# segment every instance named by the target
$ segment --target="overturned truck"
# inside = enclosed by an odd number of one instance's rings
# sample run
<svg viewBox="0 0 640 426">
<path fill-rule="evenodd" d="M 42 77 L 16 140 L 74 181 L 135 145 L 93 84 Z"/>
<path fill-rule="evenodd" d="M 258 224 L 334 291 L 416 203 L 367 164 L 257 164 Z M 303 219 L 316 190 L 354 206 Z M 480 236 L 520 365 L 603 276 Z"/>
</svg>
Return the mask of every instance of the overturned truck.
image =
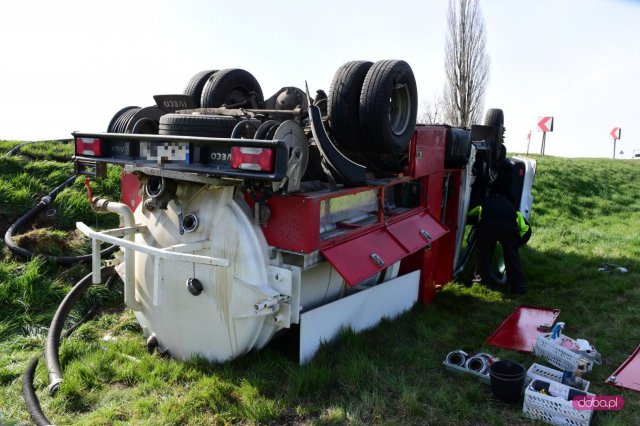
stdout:
<svg viewBox="0 0 640 426">
<path fill-rule="evenodd" d="M 373 326 L 383 317 L 393 317 L 420 300 L 426 303 L 463 268 L 473 247 L 473 230 L 466 226 L 467 210 L 482 201 L 490 184 L 501 174 L 506 176 L 519 208 L 528 216 L 535 163 L 524 159 L 505 159 L 503 112 L 497 109 L 488 110 L 484 124 L 467 129 L 416 124 L 417 102 L 416 82 L 410 66 L 402 60 L 375 61 L 352 61 L 336 71 L 328 95 L 319 89 L 312 98 L 308 90 L 285 86 L 266 100 L 256 79 L 248 71 L 233 69 L 200 72 L 189 81 L 184 94 L 155 96 L 157 107 L 126 107 L 113 117 L 106 133 L 74 132 L 76 173 L 101 177 L 109 164 L 123 165 L 121 203 L 93 197 L 93 209 L 120 214 L 120 228 L 99 231 L 79 222 L 76 227 L 93 240 L 93 268 L 95 280 L 100 281 L 100 243 L 117 244 L 121 249 L 113 262 L 124 283 L 125 301 L 142 326 L 147 343 L 182 360 L 197 354 L 213 361 L 225 361 L 267 344 L 278 331 L 300 324 L 300 361 L 310 360 L 322 341 L 331 340 L 344 326 L 357 330 Z M 503 279 L 504 271 L 496 267 L 496 279 Z"/>
</svg>

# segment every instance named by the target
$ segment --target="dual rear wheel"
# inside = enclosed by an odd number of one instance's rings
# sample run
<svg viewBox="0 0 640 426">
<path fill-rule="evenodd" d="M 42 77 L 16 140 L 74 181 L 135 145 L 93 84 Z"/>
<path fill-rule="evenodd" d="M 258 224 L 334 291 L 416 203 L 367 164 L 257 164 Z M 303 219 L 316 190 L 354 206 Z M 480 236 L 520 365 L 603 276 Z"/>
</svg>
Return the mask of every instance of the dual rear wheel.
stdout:
<svg viewBox="0 0 640 426">
<path fill-rule="evenodd" d="M 399 60 L 384 60 L 373 63 L 368 61 L 354 61 L 346 63 L 337 70 L 332 81 L 328 102 L 328 113 L 332 136 L 337 145 L 349 152 L 364 157 L 377 166 L 383 168 L 397 168 L 397 158 L 406 152 L 415 127 L 417 112 L 417 85 L 411 68 L 406 62 Z"/>
</svg>

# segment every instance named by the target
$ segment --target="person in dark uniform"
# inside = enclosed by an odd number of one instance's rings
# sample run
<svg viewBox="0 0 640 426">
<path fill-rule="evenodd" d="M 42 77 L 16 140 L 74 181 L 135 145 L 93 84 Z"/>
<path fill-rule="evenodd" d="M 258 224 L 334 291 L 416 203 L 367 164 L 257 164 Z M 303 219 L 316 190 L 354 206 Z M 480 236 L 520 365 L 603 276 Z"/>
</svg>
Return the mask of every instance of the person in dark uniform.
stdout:
<svg viewBox="0 0 640 426">
<path fill-rule="evenodd" d="M 525 279 L 519 252 L 519 247 L 527 242 L 531 234 L 531 228 L 526 220 L 516 208 L 513 202 L 505 196 L 492 189 L 482 205 L 476 207 L 469 212 L 469 217 L 477 217 L 476 264 L 476 272 L 484 283 L 492 281 L 490 271 L 492 258 L 497 241 L 502 245 L 506 270 L 507 282 L 510 286 L 512 292 L 519 294 L 525 294 Z"/>
</svg>

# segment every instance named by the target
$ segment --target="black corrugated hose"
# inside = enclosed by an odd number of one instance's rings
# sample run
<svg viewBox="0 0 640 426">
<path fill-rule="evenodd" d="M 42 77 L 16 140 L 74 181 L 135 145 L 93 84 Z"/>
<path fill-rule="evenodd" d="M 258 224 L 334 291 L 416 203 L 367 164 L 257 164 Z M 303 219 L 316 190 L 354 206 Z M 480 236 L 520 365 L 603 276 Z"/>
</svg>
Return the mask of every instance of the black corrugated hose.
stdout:
<svg viewBox="0 0 640 426">
<path fill-rule="evenodd" d="M 79 281 L 66 296 L 59 306 L 51 323 L 46 341 L 46 348 L 44 354 L 49 373 L 50 385 L 49 389 L 51 394 L 55 392 L 62 381 L 62 376 L 59 359 L 59 347 L 61 339 L 68 337 L 73 331 L 96 314 L 98 307 L 98 302 L 76 323 L 68 329 L 63 331 L 65 321 L 69 313 L 75 304 L 92 284 L 92 272 Z M 58 256 L 37 254 L 16 245 L 13 239 L 16 233 L 32 221 L 53 202 L 61 191 L 75 182 L 78 175 L 74 175 L 65 181 L 44 197 L 32 208 L 20 217 L 9 227 L 4 236 L 4 241 L 7 246 L 15 255 L 28 259 L 38 256 L 55 262 L 66 267 L 81 262 L 91 261 L 92 255 L 68 256 Z M 22 385 L 22 392 L 27 409 L 36 425 L 43 426 L 52 424 L 43 413 L 33 385 L 36 368 L 42 355 L 38 355 L 30 361 L 23 376 Z M 103 267 L 101 271 L 101 282 L 108 276 L 106 283 L 107 288 L 111 288 L 116 277 L 113 267 Z M 108 256 L 119 248 L 113 245 L 101 251 L 101 256 Z M 3 156 L 5 157 L 17 153 L 19 149 L 28 143 L 24 143 L 15 147 Z M 59 140 L 58 142 L 66 142 L 69 140 Z"/>
<path fill-rule="evenodd" d="M 64 323 L 70 311 L 84 293 L 92 284 L 92 272 L 79 281 L 61 302 L 53 318 L 46 341 L 45 360 L 49 374 L 50 385 L 49 389 L 51 394 L 55 392 L 62 381 L 62 375 L 59 360 L 59 346 L 62 339 L 67 337 L 82 324 L 90 319 L 96 314 L 98 307 L 98 302 L 76 323 L 63 332 Z M 22 383 L 22 393 L 28 410 L 33 420 L 37 426 L 47 426 L 52 424 L 44 414 L 41 407 L 33 385 L 35 371 L 42 355 L 39 355 L 31 360 L 24 373 Z M 106 281 L 106 287 L 110 290 L 117 276 L 113 267 L 102 267 L 101 272 L 101 281 Z"/>
<path fill-rule="evenodd" d="M 80 262 L 88 262 L 92 260 L 92 255 L 66 256 L 55 256 L 51 255 L 37 254 L 16 245 L 13 239 L 16 233 L 32 221 L 53 202 L 59 193 L 65 188 L 73 184 L 77 177 L 76 174 L 58 186 L 52 192 L 45 196 L 32 208 L 24 214 L 13 223 L 6 232 L 4 236 L 4 241 L 7 246 L 15 255 L 28 259 L 39 256 L 45 259 L 51 260 L 63 266 L 68 266 Z M 119 248 L 113 245 L 101 251 L 101 257 L 107 257 Z"/>
</svg>

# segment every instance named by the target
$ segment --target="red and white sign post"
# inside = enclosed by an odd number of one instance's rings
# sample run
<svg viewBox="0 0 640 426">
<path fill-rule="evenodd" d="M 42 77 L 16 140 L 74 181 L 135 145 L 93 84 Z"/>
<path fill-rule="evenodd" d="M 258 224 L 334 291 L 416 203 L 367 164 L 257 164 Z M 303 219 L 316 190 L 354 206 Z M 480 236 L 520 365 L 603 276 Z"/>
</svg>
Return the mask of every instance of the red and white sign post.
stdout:
<svg viewBox="0 0 640 426">
<path fill-rule="evenodd" d="M 527 151 L 526 153 L 528 156 L 529 152 L 530 143 L 531 135 L 531 130 L 530 130 L 527 136 L 527 141 L 528 139 L 527 146 Z"/>
<path fill-rule="evenodd" d="M 537 130 L 543 132 L 541 147 L 541 155 L 544 155 L 546 144 L 546 133 L 554 131 L 553 130 L 554 118 L 551 116 L 544 117 L 538 117 Z"/>
<path fill-rule="evenodd" d="M 613 154 L 613 159 L 615 159 L 616 151 L 616 143 L 621 137 L 621 128 L 619 127 L 615 127 L 611 130 L 610 134 L 613 138 L 614 143 Z"/>
</svg>

